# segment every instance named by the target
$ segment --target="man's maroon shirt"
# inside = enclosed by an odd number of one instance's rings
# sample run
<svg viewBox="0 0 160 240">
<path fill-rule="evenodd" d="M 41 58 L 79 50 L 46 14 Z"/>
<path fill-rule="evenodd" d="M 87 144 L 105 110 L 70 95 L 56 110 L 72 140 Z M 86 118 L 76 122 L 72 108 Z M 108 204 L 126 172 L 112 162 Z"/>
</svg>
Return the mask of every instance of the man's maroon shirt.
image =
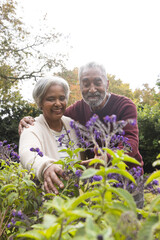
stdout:
<svg viewBox="0 0 160 240">
<path fill-rule="evenodd" d="M 134 119 L 136 120 L 136 125 L 127 124 L 124 128 L 125 133 L 124 137 L 128 137 L 128 142 L 131 146 L 132 150 L 132 152 L 128 153 L 128 155 L 136 159 L 140 162 L 142 167 L 143 167 L 143 160 L 138 148 L 139 146 L 139 132 L 137 122 L 137 110 L 135 105 L 129 98 L 119 95 L 111 93 L 109 100 L 103 109 L 99 110 L 95 112 L 92 112 L 88 104 L 85 103 L 83 99 L 74 103 L 74 104 L 68 107 L 65 112 L 65 115 L 82 124 L 83 125 L 85 125 L 88 120 L 94 115 L 92 114 L 97 114 L 103 123 L 103 119 L 106 115 L 110 116 L 115 114 L 117 118 L 117 121 L 121 120 Z M 134 165 L 128 164 L 129 166 L 133 166 Z"/>
</svg>

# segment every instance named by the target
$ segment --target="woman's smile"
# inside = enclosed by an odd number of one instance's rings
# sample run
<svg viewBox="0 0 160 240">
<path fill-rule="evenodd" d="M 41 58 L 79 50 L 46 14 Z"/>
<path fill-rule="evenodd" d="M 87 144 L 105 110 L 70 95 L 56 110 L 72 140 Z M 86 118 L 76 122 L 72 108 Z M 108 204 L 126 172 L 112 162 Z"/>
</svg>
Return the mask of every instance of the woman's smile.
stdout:
<svg viewBox="0 0 160 240">
<path fill-rule="evenodd" d="M 65 111 L 67 102 L 65 93 L 63 87 L 59 85 L 52 85 L 47 91 L 42 101 L 41 108 L 43 112 L 43 114 L 47 122 L 52 129 L 55 124 L 55 122 L 61 122 L 61 118 L 63 115 Z"/>
</svg>

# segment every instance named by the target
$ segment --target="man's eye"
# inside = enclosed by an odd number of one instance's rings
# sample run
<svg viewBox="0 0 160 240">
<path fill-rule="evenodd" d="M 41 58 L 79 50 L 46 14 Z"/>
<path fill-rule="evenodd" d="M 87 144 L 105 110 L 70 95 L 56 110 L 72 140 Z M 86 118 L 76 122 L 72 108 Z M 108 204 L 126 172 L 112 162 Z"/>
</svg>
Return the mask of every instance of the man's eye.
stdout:
<svg viewBox="0 0 160 240">
<path fill-rule="evenodd" d="M 99 81 L 95 83 L 96 86 L 100 86 L 102 82 L 100 81 Z"/>
<path fill-rule="evenodd" d="M 85 87 L 89 87 L 89 83 L 88 82 L 84 82 L 83 85 Z"/>
</svg>

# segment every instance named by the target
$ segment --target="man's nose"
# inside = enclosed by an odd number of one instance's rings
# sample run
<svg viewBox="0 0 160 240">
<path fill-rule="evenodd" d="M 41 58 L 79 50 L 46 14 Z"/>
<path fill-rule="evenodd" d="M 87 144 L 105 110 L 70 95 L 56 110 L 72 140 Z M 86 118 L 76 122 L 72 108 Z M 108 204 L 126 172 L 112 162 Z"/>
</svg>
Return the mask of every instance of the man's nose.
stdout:
<svg viewBox="0 0 160 240">
<path fill-rule="evenodd" d="M 89 92 L 93 93 L 97 91 L 95 85 L 93 83 L 90 85 Z"/>
</svg>

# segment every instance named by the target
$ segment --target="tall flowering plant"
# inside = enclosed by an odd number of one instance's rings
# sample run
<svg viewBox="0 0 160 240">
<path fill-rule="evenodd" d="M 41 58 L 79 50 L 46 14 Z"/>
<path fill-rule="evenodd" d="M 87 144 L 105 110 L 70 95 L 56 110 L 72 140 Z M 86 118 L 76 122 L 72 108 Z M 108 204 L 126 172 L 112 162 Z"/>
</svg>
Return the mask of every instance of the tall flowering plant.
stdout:
<svg viewBox="0 0 160 240">
<path fill-rule="evenodd" d="M 61 164 L 63 169 L 65 173 L 69 178 L 64 188 L 61 193 L 66 194 L 69 196 L 78 196 L 82 192 L 86 192 L 91 186 L 91 184 L 98 180 L 99 181 L 104 178 L 104 183 L 108 178 L 108 173 L 115 173 L 120 174 L 129 179 L 136 184 L 134 177 L 130 173 L 126 171 L 127 166 L 125 163 L 125 161 L 134 163 L 139 165 L 139 162 L 124 153 L 131 151 L 131 147 L 126 137 L 124 137 L 124 132 L 123 128 L 128 124 L 135 125 L 135 120 L 120 121 L 116 121 L 116 116 L 112 115 L 111 117 L 107 116 L 104 119 L 104 124 L 97 115 L 93 115 L 93 116 L 86 124 L 86 126 L 83 126 L 77 122 L 71 121 L 70 126 L 74 129 L 78 139 L 78 144 L 71 142 L 67 143 L 64 133 L 59 139 L 59 144 L 65 143 L 68 148 L 61 151 L 67 151 L 68 157 L 63 160 L 60 160 L 54 163 Z M 76 159 L 77 154 L 81 151 L 87 150 L 96 151 L 96 157 L 90 160 L 89 166 L 92 166 L 92 168 L 86 168 L 80 161 Z"/>
<path fill-rule="evenodd" d="M 132 120 L 117 122 L 115 116 L 105 118 L 106 123 L 102 124 L 96 115 L 92 118 L 85 127 L 71 121 L 71 126 L 75 129 L 79 142 L 78 146 L 71 142 L 67 143 L 64 135 L 60 137 L 59 142 L 64 141 L 68 148 L 61 151 L 67 151 L 68 155 L 64 160 L 60 160 L 54 163 L 61 164 L 65 174 L 70 178 L 66 181 L 65 188 L 60 192 L 59 196 L 52 195 L 54 197 L 44 203 L 46 213 L 41 224 L 34 225 L 32 230 L 27 232 L 21 233 L 16 236 L 19 239 L 27 239 L 27 237 L 31 239 L 53 239 L 57 240 L 64 239 L 74 239 L 79 240 L 83 238 L 87 240 L 92 239 L 100 239 L 117 240 L 121 239 L 132 240 L 153 239 L 153 234 L 159 239 L 160 235 L 158 227 L 159 219 L 156 212 L 150 214 L 150 209 L 148 212 L 137 207 L 133 197 L 136 189 L 138 191 L 137 186 L 141 181 L 141 169 L 138 162 L 125 153 L 131 149 L 127 141 L 124 137 L 123 128 L 126 124 L 135 124 Z M 76 157 L 79 151 L 82 151 L 82 146 L 93 151 L 95 147 L 98 154 L 89 162 L 89 168 L 86 168 Z M 124 161 L 135 163 L 138 166 L 129 171 L 125 170 L 128 168 Z M 155 211 L 160 199 L 159 197 L 150 207 Z M 138 190 L 143 192 L 143 186 Z M 107 157 L 110 153 L 110 159 Z"/>
<path fill-rule="evenodd" d="M 33 181 L 34 177 L 34 174 L 22 168 L 19 162 L 20 157 L 16 151 L 17 146 L 14 143 L 10 144 L 6 141 L 0 141 L 0 239 L 4 240 L 7 239 L 13 239 L 12 236 L 14 236 L 16 232 L 21 231 L 24 229 L 30 229 L 31 224 L 35 223 L 38 217 L 33 215 L 36 211 L 38 207 L 42 204 L 42 199 L 41 195 L 42 191 Z M 30 216 L 30 219 L 27 217 Z"/>
<path fill-rule="evenodd" d="M 131 151 L 131 147 L 129 143 L 128 142 L 128 138 L 124 137 L 125 132 L 124 132 L 123 128 L 128 124 L 132 124 L 133 125 L 135 124 L 135 120 L 129 119 L 125 121 L 124 120 L 118 121 L 116 121 L 116 117 L 115 115 L 109 116 L 111 117 L 107 116 L 104 118 L 104 123 L 99 119 L 98 115 L 94 114 L 86 124 L 85 126 L 82 125 L 74 121 L 71 121 L 71 126 L 75 131 L 79 142 L 78 145 L 86 149 L 90 149 L 89 148 L 93 151 L 93 147 L 97 149 L 97 151 L 103 158 L 107 163 L 107 156 L 106 152 L 112 152 L 109 150 L 111 150 L 115 151 L 119 149 L 123 149 L 124 152 L 128 152 Z"/>
</svg>

